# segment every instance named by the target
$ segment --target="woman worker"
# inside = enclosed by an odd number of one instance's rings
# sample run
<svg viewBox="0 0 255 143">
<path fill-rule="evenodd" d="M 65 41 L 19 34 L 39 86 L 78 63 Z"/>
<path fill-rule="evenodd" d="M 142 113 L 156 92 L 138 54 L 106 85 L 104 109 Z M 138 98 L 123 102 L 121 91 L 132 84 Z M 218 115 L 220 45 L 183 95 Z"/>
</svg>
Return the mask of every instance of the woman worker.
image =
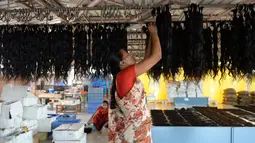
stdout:
<svg viewBox="0 0 255 143">
<path fill-rule="evenodd" d="M 88 126 L 86 127 L 85 128 L 84 132 L 86 133 L 90 133 L 93 129 L 97 129 L 97 131 L 102 131 L 100 130 L 104 127 L 103 126 L 107 127 L 108 125 L 107 126 L 108 120 L 108 101 L 104 100 L 102 103 L 102 106 L 98 107 L 98 108 L 91 118 L 88 122 Z"/>
<path fill-rule="evenodd" d="M 149 42 L 148 43 L 148 47 L 146 51 L 144 60 L 138 63 L 136 63 L 135 59 L 124 50 L 121 50 L 116 53 L 112 54 L 109 61 L 110 69 L 113 76 L 113 82 L 111 90 L 111 100 L 109 112 L 109 129 L 108 127 L 109 135 L 109 143 L 152 143 L 151 134 L 151 123 L 150 112 L 146 106 L 146 99 L 144 90 L 143 85 L 137 77 L 146 72 L 154 66 L 161 58 L 161 48 L 155 24 L 148 24 L 148 30 L 150 34 Z"/>
</svg>

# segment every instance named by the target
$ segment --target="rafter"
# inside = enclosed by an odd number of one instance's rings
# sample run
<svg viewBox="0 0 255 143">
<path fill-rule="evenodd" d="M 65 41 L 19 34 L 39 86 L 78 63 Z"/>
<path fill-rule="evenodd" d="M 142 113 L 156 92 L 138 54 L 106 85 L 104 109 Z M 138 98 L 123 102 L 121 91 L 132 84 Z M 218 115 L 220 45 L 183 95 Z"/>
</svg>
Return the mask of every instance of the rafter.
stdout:
<svg viewBox="0 0 255 143">
<path fill-rule="evenodd" d="M 82 6 L 85 0 L 80 0 L 76 3 L 76 7 L 80 6 L 81 4 Z"/>
<path fill-rule="evenodd" d="M 90 2 L 87 6 L 88 7 L 94 7 L 103 1 L 104 0 L 94 0 Z"/>
<path fill-rule="evenodd" d="M 125 6 L 125 4 L 117 2 L 113 0 L 103 0 L 106 2 L 110 4 L 112 4 L 118 6 Z"/>
<path fill-rule="evenodd" d="M 35 0 L 35 2 L 36 2 L 42 6 L 46 8 L 50 7 L 50 6 L 46 1 L 42 0 Z"/>
<path fill-rule="evenodd" d="M 57 1 L 55 0 L 48 0 L 50 3 L 56 7 L 63 7 L 63 5 Z"/>
<path fill-rule="evenodd" d="M 90 2 L 87 6 L 88 7 L 94 7 L 103 1 L 104 0 L 94 0 Z M 79 20 L 83 17 L 86 21 L 86 22 L 90 22 L 89 21 L 84 15 L 84 12 L 80 12 L 82 13 L 79 13 L 79 15 L 77 19 L 71 22 L 79 21 L 77 20 Z M 76 6 L 77 7 L 82 4 L 83 4 L 84 0 L 82 0 L 78 2 Z"/>
<path fill-rule="evenodd" d="M 24 2 L 16 2 L 16 5 L 22 8 L 32 9 L 33 7 L 30 5 Z"/>
<path fill-rule="evenodd" d="M 12 3 L 14 3 L 19 7 L 23 8 L 32 9 L 33 7 L 29 1 L 18 0 L 14 2 Z"/>
<path fill-rule="evenodd" d="M 147 19 L 148 18 L 151 16 L 151 10 L 144 10 L 143 12 L 138 15 L 138 17 L 142 17 L 140 18 L 135 18 L 130 21 L 132 22 L 136 22 Z M 167 0 L 161 0 L 161 1 L 155 4 L 154 6 L 156 7 L 166 3 L 167 2 L 169 1 Z"/>
<path fill-rule="evenodd" d="M 46 8 L 50 8 L 51 6 L 44 0 L 35 0 L 37 3 Z M 54 15 L 61 19 L 62 22 L 69 22 L 67 20 L 63 18 L 58 16 L 56 13 L 52 12 L 53 14 Z"/>
</svg>

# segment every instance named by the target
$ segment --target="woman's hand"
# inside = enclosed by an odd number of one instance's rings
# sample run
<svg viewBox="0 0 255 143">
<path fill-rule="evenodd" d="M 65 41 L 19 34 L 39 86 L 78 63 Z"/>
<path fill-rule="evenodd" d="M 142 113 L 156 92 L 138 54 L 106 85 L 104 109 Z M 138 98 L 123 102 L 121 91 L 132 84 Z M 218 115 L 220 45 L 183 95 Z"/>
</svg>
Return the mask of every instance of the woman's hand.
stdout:
<svg viewBox="0 0 255 143">
<path fill-rule="evenodd" d="M 155 24 L 154 23 L 150 23 L 148 26 L 148 30 L 151 36 L 148 44 L 150 45 L 150 50 L 152 51 L 146 51 L 147 55 L 147 56 L 144 60 L 139 63 L 135 64 L 135 68 L 136 74 L 137 77 L 146 72 L 154 66 L 158 62 L 159 62 L 162 56 L 160 43 L 159 38 L 157 33 L 157 29 Z"/>
<path fill-rule="evenodd" d="M 157 34 L 157 29 L 155 23 L 150 23 L 148 26 L 148 30 L 151 35 Z"/>
</svg>

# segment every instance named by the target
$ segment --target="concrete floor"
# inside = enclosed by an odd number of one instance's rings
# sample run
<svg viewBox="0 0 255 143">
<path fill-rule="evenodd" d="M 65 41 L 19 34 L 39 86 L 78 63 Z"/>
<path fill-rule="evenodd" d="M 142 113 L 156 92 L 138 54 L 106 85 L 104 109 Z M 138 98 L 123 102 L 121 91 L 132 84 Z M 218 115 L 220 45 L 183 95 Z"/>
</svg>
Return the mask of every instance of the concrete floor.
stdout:
<svg viewBox="0 0 255 143">
<path fill-rule="evenodd" d="M 108 136 L 106 135 L 101 135 L 99 132 L 95 131 L 87 135 L 87 143 L 107 143 L 108 141 Z M 158 104 L 150 103 L 149 103 L 147 107 L 150 109 L 157 109 L 170 110 L 174 109 L 174 106 L 171 104 L 164 104 L 156 103 Z M 92 114 L 88 114 L 83 108 L 82 111 L 83 112 L 78 113 L 77 118 L 77 119 L 81 119 L 81 122 L 84 123 L 85 123 L 91 118 Z M 234 107 L 230 105 L 225 105 L 221 104 L 217 106 L 219 107 L 218 108 L 224 109 L 228 108 L 234 108 Z M 49 109 L 48 113 L 50 114 L 54 114 L 56 112 L 54 111 L 50 111 Z M 52 141 L 53 140 L 49 140 L 44 142 L 42 143 L 51 143 Z"/>
</svg>

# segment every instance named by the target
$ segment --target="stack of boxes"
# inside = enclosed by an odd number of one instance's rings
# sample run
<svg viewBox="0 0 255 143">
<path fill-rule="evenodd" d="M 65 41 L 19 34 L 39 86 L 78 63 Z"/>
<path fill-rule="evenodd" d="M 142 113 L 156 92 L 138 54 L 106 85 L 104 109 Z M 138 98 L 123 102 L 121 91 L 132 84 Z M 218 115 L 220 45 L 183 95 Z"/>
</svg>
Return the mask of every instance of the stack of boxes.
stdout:
<svg viewBox="0 0 255 143">
<path fill-rule="evenodd" d="M 232 105 L 236 105 L 237 103 L 237 94 L 235 89 L 231 88 L 228 88 L 224 90 L 223 97 L 223 104 Z"/>
<path fill-rule="evenodd" d="M 54 118 L 47 118 L 47 107 L 43 105 L 38 104 L 38 97 L 34 96 L 27 92 L 26 86 L 9 85 L 5 85 L 2 92 L 1 96 L 0 109 L 0 142 L 7 143 L 7 142 L 16 143 L 33 143 L 33 136 L 39 132 L 51 132 L 51 124 L 54 120 Z"/>
<path fill-rule="evenodd" d="M 18 131 L 18 132 L 22 130 L 21 127 L 22 124 L 23 110 L 21 101 L 11 101 L 9 102 L 1 102 L 1 106 L 0 121 L 0 138 L 8 136 Z"/>
<path fill-rule="evenodd" d="M 100 105 L 101 106 L 104 99 L 104 92 L 103 88 L 93 88 L 89 87 L 88 90 L 88 113 L 94 113 L 97 109 Z"/>
<path fill-rule="evenodd" d="M 255 105 L 255 91 L 252 91 L 250 94 L 251 100 L 251 104 L 254 105 Z"/>
<path fill-rule="evenodd" d="M 177 88 L 178 90 L 178 83 L 169 83 L 171 84 L 167 84 L 168 93 L 167 91 L 168 99 L 168 101 L 173 102 L 173 99 L 176 97 L 178 97 Z"/>
<path fill-rule="evenodd" d="M 247 91 L 240 91 L 239 93 L 238 91 L 237 103 L 240 105 L 250 105 L 251 103 L 251 97 L 249 96 L 249 92 Z"/>
<path fill-rule="evenodd" d="M 24 112 L 22 102 L 23 100 L 26 96 L 26 91 L 27 91 L 25 87 L 19 86 L 6 85 L 3 89 L 1 97 L 0 106 L 0 142 L 3 143 L 33 143 L 33 131 L 29 131 L 29 129 L 25 129 L 23 125 L 27 125 L 27 123 L 23 118 Z"/>
</svg>

